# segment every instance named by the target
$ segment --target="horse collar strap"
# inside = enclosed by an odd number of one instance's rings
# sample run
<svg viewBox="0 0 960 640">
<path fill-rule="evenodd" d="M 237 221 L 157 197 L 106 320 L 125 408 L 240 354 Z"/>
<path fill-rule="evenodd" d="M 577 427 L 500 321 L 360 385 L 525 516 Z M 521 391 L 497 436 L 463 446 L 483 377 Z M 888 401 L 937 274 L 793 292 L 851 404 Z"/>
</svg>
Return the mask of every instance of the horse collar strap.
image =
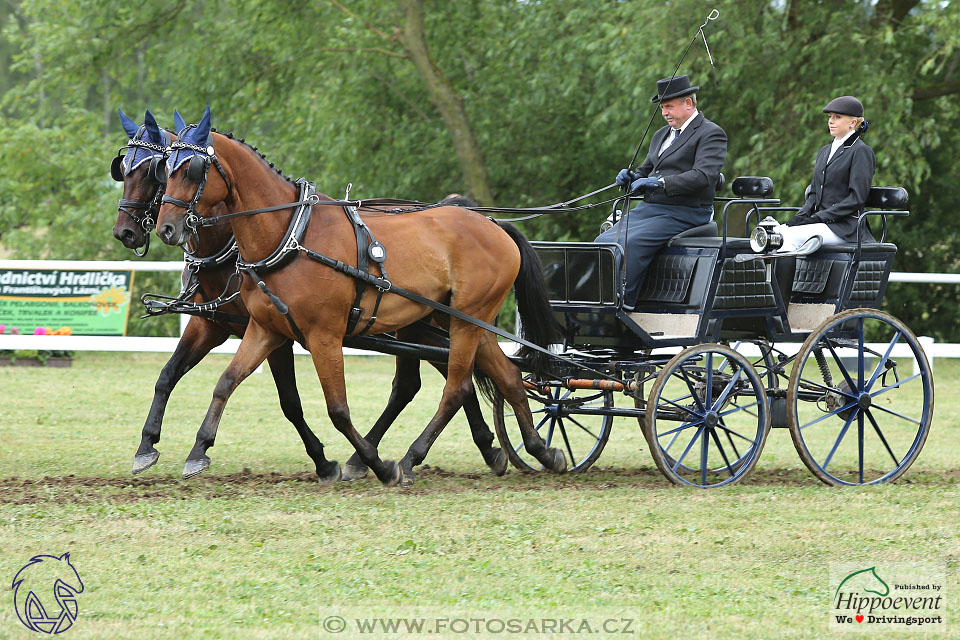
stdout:
<svg viewBox="0 0 960 640">
<path fill-rule="evenodd" d="M 296 182 L 299 188 L 300 198 L 284 237 L 274 251 L 267 258 L 254 262 L 247 262 L 241 255 L 237 262 L 239 270 L 271 270 L 280 266 L 292 257 L 295 251 L 298 250 L 310 220 L 313 204 L 316 200 L 315 189 L 315 184 L 300 178 Z M 288 205 L 281 208 L 289 208 L 294 205 Z"/>
</svg>

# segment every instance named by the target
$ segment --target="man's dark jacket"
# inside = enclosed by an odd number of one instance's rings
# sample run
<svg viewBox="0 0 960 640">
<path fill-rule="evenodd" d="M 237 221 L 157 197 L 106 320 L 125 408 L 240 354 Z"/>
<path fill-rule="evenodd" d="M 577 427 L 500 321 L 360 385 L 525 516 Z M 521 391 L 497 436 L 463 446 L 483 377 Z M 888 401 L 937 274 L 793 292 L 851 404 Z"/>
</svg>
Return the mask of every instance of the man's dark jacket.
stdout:
<svg viewBox="0 0 960 640">
<path fill-rule="evenodd" d="M 646 202 L 654 204 L 682 205 L 692 207 L 707 207 L 713 205 L 718 178 L 726 157 L 727 136 L 719 126 L 705 118 L 702 113 L 698 113 L 679 137 L 662 154 L 658 155 L 663 142 L 672 129 L 669 125 L 660 129 L 653 135 L 647 156 L 637 170 L 639 177 L 664 177 L 664 188 L 648 192 L 645 197 Z"/>
<path fill-rule="evenodd" d="M 856 242 L 858 216 L 863 211 L 874 173 L 875 165 L 875 153 L 856 134 L 842 144 L 828 162 L 831 145 L 827 145 L 819 150 L 815 164 L 811 192 L 798 214 L 813 214 L 817 222 L 827 223 L 836 234 L 848 242 Z M 864 240 L 869 241 L 873 239 L 868 229 L 865 229 Z"/>
</svg>

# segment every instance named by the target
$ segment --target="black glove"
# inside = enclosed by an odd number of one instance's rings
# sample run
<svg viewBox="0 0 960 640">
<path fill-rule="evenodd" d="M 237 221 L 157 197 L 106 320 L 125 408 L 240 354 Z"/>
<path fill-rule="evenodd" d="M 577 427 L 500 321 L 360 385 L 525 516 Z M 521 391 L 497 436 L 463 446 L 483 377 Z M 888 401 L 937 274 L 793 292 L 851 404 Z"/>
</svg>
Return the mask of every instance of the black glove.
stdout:
<svg viewBox="0 0 960 640">
<path fill-rule="evenodd" d="M 661 186 L 658 178 L 648 177 L 643 178 L 639 178 L 631 183 L 629 193 L 633 194 L 639 191 L 655 190 Z"/>
<path fill-rule="evenodd" d="M 791 219 L 784 224 L 790 227 L 794 226 L 798 226 L 807 224 L 811 224 L 817 222 L 813 215 L 805 213 L 799 213 Z"/>
<path fill-rule="evenodd" d="M 615 181 L 618 186 L 624 189 L 634 181 L 638 177 L 636 173 L 629 169 L 622 169 L 618 174 Z"/>
</svg>

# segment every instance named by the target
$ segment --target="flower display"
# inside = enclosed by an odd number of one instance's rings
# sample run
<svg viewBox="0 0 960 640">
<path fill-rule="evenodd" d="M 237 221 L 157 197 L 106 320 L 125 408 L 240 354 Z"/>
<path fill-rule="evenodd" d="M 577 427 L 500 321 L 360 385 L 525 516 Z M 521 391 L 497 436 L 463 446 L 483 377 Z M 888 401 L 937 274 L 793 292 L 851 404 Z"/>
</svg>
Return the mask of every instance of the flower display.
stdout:
<svg viewBox="0 0 960 640">
<path fill-rule="evenodd" d="M 107 288 L 92 296 L 90 300 L 93 305 L 101 315 L 106 316 L 112 313 L 119 313 L 123 304 L 129 299 L 129 295 L 123 287 L 114 286 Z"/>
</svg>

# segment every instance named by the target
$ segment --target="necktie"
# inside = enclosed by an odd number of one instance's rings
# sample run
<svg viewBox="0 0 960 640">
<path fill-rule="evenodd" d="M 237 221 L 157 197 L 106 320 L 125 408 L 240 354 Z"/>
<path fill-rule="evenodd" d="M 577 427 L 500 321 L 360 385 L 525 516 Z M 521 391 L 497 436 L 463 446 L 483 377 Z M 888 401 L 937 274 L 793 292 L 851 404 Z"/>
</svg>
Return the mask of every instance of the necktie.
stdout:
<svg viewBox="0 0 960 640">
<path fill-rule="evenodd" d="M 680 129 L 672 129 L 669 133 L 665 144 L 662 148 L 660 153 L 662 154 L 664 152 L 675 142 L 678 137 L 680 133 Z"/>
</svg>

